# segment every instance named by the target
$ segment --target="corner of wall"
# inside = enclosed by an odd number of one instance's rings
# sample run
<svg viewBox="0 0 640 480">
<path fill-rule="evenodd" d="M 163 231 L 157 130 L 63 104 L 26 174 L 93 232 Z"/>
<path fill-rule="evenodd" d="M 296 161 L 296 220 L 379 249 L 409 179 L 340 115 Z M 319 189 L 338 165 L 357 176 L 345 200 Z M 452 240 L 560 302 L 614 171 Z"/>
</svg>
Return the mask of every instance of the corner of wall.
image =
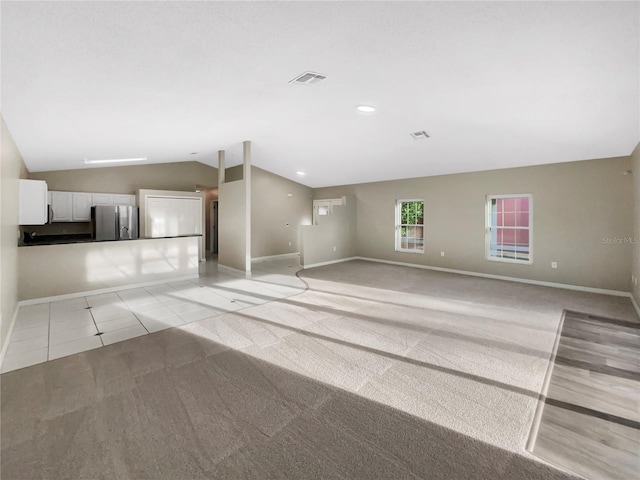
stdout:
<svg viewBox="0 0 640 480">
<path fill-rule="evenodd" d="M 27 177 L 29 173 L 15 144 L 4 119 L 0 117 L 1 121 L 0 200 L 0 336 L 0 343 L 3 353 L 18 306 L 18 248 L 17 233 L 19 228 L 18 211 L 19 179 Z"/>
<path fill-rule="evenodd" d="M 253 165 L 251 183 L 252 196 L 251 203 L 251 222 L 252 240 L 251 253 L 253 258 L 259 258 L 284 255 L 300 252 L 301 226 L 312 224 L 312 211 L 311 188 Z"/>
<path fill-rule="evenodd" d="M 640 226 L 640 144 L 639 142 L 631 155 L 632 163 L 633 187 L 633 230 L 634 240 L 632 266 L 632 277 L 635 281 L 631 281 L 631 289 L 632 297 L 635 303 L 635 308 L 640 318 Z"/>
</svg>

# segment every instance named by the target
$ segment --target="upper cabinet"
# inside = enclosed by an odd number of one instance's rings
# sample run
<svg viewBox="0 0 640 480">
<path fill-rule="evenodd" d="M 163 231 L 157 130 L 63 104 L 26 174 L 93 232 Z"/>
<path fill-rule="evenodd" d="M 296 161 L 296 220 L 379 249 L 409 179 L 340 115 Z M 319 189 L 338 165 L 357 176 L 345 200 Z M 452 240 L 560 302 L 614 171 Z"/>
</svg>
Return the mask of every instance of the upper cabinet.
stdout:
<svg viewBox="0 0 640 480">
<path fill-rule="evenodd" d="M 98 205 L 136 205 L 136 195 L 115 194 L 72 192 L 67 192 L 53 191 L 49 193 L 49 199 L 53 212 L 52 222 L 89 222 L 91 219 L 91 207 Z"/>
<path fill-rule="evenodd" d="M 88 193 L 72 193 L 72 222 L 86 222 L 91 220 L 91 206 L 92 194 Z"/>
<path fill-rule="evenodd" d="M 99 205 L 113 205 L 113 195 L 111 194 L 107 194 L 99 193 L 101 194 L 93 193 L 95 194 L 91 194 L 92 198 L 92 206 Z"/>
<path fill-rule="evenodd" d="M 136 196 L 134 195 L 112 194 L 113 201 L 113 205 L 120 205 L 135 206 L 136 204 Z"/>
<path fill-rule="evenodd" d="M 47 223 L 48 213 L 47 202 L 48 194 L 46 181 L 21 179 L 19 185 L 19 225 L 42 225 Z"/>
<path fill-rule="evenodd" d="M 52 220 L 54 222 L 72 222 L 72 196 L 71 192 L 67 192 L 51 191 L 51 205 L 53 213 Z"/>
</svg>

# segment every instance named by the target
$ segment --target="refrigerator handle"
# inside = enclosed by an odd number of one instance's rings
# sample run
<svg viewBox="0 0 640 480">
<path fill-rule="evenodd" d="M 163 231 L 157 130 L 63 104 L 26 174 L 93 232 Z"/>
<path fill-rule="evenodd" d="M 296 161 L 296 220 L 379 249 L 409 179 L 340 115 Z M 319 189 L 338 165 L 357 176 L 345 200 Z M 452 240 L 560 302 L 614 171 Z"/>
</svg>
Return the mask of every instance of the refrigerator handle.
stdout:
<svg viewBox="0 0 640 480">
<path fill-rule="evenodd" d="M 119 208 L 117 205 L 115 208 L 115 224 L 116 240 L 120 240 L 121 239 L 120 230 L 120 221 Z"/>
</svg>

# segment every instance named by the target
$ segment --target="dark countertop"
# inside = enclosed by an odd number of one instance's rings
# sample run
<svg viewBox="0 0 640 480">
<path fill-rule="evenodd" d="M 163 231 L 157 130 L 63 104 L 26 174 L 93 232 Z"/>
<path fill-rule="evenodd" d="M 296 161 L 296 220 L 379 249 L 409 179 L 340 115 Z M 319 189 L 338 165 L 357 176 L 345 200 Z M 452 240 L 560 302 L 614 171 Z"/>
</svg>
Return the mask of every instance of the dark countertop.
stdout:
<svg viewBox="0 0 640 480">
<path fill-rule="evenodd" d="M 69 235 L 47 235 L 35 236 L 34 239 L 26 243 L 22 241 L 19 242 L 18 247 L 23 247 L 47 245 L 70 244 L 81 243 L 97 243 L 123 241 L 133 241 L 137 240 L 171 238 L 194 237 L 201 237 L 203 234 L 195 234 L 159 237 L 141 237 L 136 239 L 126 240 L 96 240 L 92 238 L 90 234 L 73 234 Z"/>
</svg>

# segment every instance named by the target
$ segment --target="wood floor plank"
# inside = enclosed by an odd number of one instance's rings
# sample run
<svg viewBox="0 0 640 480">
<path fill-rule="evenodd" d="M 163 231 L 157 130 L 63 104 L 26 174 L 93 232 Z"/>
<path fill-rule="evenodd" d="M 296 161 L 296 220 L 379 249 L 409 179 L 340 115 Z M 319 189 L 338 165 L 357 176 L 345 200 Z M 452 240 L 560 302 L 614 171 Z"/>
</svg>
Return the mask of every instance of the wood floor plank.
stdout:
<svg viewBox="0 0 640 480">
<path fill-rule="evenodd" d="M 547 394 L 548 398 L 575 404 L 587 408 L 636 421 L 640 421 L 640 411 L 638 407 L 638 398 L 640 394 L 638 382 L 630 380 L 568 367 L 559 364 L 554 367 L 554 373 Z"/>
<path fill-rule="evenodd" d="M 534 452 L 537 455 L 551 462 L 565 467 L 590 479 L 635 479 L 640 468 L 640 459 L 636 446 L 640 440 L 640 431 L 595 418 L 586 418 L 580 414 L 546 404 Z"/>
</svg>

